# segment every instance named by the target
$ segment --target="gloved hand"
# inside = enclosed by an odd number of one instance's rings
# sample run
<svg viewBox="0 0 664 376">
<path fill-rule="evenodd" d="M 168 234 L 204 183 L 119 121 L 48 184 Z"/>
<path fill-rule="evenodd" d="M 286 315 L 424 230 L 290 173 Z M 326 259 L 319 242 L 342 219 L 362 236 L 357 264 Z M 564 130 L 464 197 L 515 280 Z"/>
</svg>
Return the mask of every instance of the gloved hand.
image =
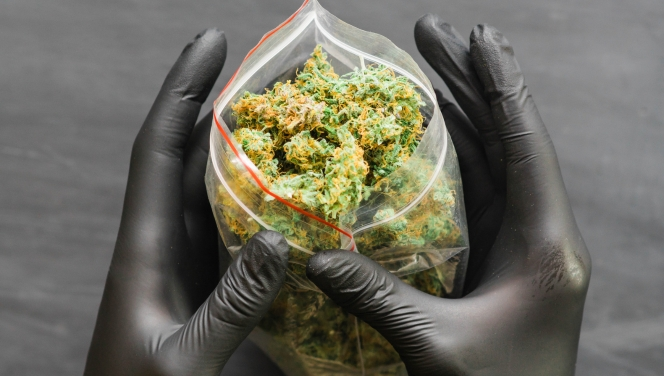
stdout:
<svg viewBox="0 0 664 376">
<path fill-rule="evenodd" d="M 458 153 L 468 216 L 471 258 L 468 274 L 469 293 L 461 299 L 450 300 L 432 296 L 410 287 L 371 260 L 356 253 L 336 250 L 319 253 L 309 259 L 307 276 L 339 305 L 377 329 L 396 349 L 411 375 L 570 375 L 574 372 L 583 308 L 590 276 L 590 258 L 573 216 L 551 140 L 529 94 L 512 48 L 500 32 L 488 25 L 479 25 L 472 31 L 469 50 L 453 28 L 429 14 L 418 21 L 415 31 L 417 45 L 424 57 L 443 78 L 465 114 L 441 97 L 440 104 Z"/>
<path fill-rule="evenodd" d="M 207 117 L 194 127 L 200 109 L 222 68 L 226 53 L 226 42 L 223 33 L 217 30 L 207 30 L 186 47 L 168 75 L 134 143 L 121 224 L 85 369 L 85 375 L 218 375 L 233 352 L 249 333 L 271 305 L 284 281 L 289 247 L 281 235 L 274 232 L 262 232 L 255 235 L 219 281 L 217 231 L 207 197 L 203 178 L 208 154 L 211 117 Z"/>
</svg>

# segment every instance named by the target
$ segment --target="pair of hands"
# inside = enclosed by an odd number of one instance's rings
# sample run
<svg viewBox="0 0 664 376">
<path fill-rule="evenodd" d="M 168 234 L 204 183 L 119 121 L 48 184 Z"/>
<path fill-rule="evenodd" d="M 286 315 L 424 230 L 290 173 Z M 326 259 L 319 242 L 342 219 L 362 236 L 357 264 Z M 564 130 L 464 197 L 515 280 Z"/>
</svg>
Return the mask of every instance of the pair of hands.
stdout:
<svg viewBox="0 0 664 376">
<path fill-rule="evenodd" d="M 337 250 L 318 253 L 310 259 L 307 270 L 309 278 L 335 302 L 382 333 L 399 353 L 410 375 L 473 374 L 480 375 L 568 375 L 574 372 L 582 314 L 590 273 L 590 259 L 571 211 L 553 146 L 528 91 L 510 45 L 498 30 L 482 24 L 472 31 L 469 49 L 452 27 L 430 14 L 416 23 L 415 36 L 419 51 L 445 81 L 462 110 L 439 95 L 439 103 L 458 154 L 463 183 L 471 247 L 465 297 L 454 300 L 432 297 L 407 285 L 369 259 L 355 253 Z M 121 225 L 87 361 L 86 374 L 218 375 L 231 355 L 266 312 L 283 284 L 289 248 L 280 234 L 264 231 L 254 236 L 220 278 L 216 228 L 208 202 L 203 177 L 209 148 L 210 114 L 194 126 L 198 113 L 222 68 L 226 51 L 224 34 L 216 30 L 207 30 L 190 43 L 172 68 L 134 144 Z"/>
</svg>

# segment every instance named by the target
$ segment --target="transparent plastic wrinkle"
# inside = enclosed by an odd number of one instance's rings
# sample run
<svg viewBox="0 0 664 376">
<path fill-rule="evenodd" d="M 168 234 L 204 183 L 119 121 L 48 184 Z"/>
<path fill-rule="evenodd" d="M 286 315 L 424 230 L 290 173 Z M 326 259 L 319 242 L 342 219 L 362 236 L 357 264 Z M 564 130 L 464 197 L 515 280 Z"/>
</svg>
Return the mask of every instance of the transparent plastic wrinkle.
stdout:
<svg viewBox="0 0 664 376">
<path fill-rule="evenodd" d="M 306 290 L 319 293 L 322 293 L 319 288 L 308 279 L 302 277 L 290 270 L 287 270 L 286 275 L 286 283 L 300 290 Z"/>
<path fill-rule="evenodd" d="M 405 254 L 399 255 L 398 251 L 394 251 L 387 254 L 380 255 L 374 254 L 371 258 L 385 268 L 389 270 L 398 277 L 405 276 L 435 267 L 444 263 L 461 252 L 465 251 L 467 247 L 446 248 L 442 249 L 430 248 L 423 247 L 422 249 L 418 249 L 418 253 L 413 253 L 412 250 L 407 248 Z"/>
<path fill-rule="evenodd" d="M 442 115 L 438 112 L 436 112 L 419 145 L 408 161 L 398 169 L 389 175 L 388 179 L 393 180 L 402 179 L 409 175 L 412 170 L 421 169 L 423 161 L 432 167 L 431 171 L 425 184 L 421 185 L 412 185 L 407 192 L 397 192 L 391 195 L 376 195 L 375 199 L 370 197 L 367 203 L 364 203 L 359 210 L 366 208 L 368 206 L 379 210 L 389 208 L 395 209 L 395 215 L 380 221 L 376 222 L 371 218 L 363 217 L 358 216 L 358 220 L 354 225 L 353 233 L 356 235 L 371 228 L 388 222 L 405 214 L 421 201 L 424 195 L 426 195 L 434 185 L 446 159 L 439 154 L 434 155 L 435 152 L 442 153 L 446 153 L 446 147 L 441 150 L 440 146 L 435 144 L 437 140 L 440 145 L 440 138 L 447 140 L 445 129 L 431 124 L 442 120 Z M 417 199 L 406 201 L 403 197 L 417 192 Z M 379 205 L 373 202 L 379 199 L 382 201 Z"/>
</svg>

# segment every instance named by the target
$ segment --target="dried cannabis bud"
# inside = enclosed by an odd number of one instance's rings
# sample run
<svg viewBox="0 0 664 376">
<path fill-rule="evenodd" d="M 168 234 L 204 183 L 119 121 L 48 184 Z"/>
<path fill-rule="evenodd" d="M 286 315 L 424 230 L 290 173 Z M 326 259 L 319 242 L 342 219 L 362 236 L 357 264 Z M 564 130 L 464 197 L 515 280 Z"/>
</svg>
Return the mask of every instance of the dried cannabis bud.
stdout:
<svg viewBox="0 0 664 376">
<path fill-rule="evenodd" d="M 233 136 L 241 143 L 246 154 L 265 176 L 273 192 L 302 206 L 306 210 L 322 213 L 327 220 L 335 219 L 356 209 L 362 200 L 369 196 L 371 187 L 402 165 L 416 149 L 421 135 L 423 118 L 418 108 L 424 104 L 412 83 L 406 77 L 397 77 L 391 68 L 380 65 L 371 65 L 340 76 L 334 72 L 319 44 L 294 81 L 279 82 L 263 94 L 246 93 L 231 107 L 238 124 Z"/>
<path fill-rule="evenodd" d="M 356 220 L 354 212 L 369 198 L 382 197 L 392 203 L 369 214 L 375 222 L 392 218 L 397 210 L 414 201 L 432 176 L 435 166 L 429 161 L 413 155 L 424 131 L 420 107 L 424 105 L 413 83 L 383 65 L 370 65 L 343 75 L 337 75 L 319 44 L 293 81 L 279 82 L 262 94 L 245 93 L 231 106 L 236 125 L 233 135 L 248 157 L 262 173 L 264 182 L 272 192 L 304 209 L 342 227 L 349 228 Z M 292 249 L 288 274 L 290 279 L 258 327 L 271 335 L 272 349 L 291 362 L 298 362 L 303 375 L 332 375 L 361 368 L 367 370 L 366 375 L 394 375 L 403 370 L 398 354 L 378 332 L 345 313 L 323 294 L 306 284 L 305 269 L 308 254 Z M 461 255 L 442 263 L 431 250 L 458 247 L 465 244 L 454 211 L 457 197 L 444 170 L 416 207 L 397 218 L 354 236 L 358 251 L 395 270 L 403 270 L 402 280 L 431 295 L 448 296 L 458 289 L 458 271 L 464 268 Z M 308 218 L 266 195 L 260 203 L 260 216 L 275 229 L 301 246 L 314 252 L 339 247 L 339 233 L 311 225 Z M 220 185 L 217 200 L 227 227 L 244 242 L 261 229 L 257 223 L 245 215 Z M 409 158 L 418 168 L 399 169 Z M 239 181 L 237 192 L 242 198 L 242 187 L 249 182 Z"/>
</svg>

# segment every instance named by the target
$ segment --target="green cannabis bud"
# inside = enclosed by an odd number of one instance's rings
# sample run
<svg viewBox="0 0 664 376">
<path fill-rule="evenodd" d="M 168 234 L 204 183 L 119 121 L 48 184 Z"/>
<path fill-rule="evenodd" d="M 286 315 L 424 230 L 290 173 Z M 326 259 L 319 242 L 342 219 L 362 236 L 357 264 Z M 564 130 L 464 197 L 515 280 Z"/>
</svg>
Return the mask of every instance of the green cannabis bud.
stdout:
<svg viewBox="0 0 664 376">
<path fill-rule="evenodd" d="M 235 121 L 233 136 L 247 156 L 262 174 L 261 179 L 271 192 L 304 210 L 343 228 L 350 228 L 358 220 L 356 213 L 360 207 L 378 207 L 361 214 L 376 222 L 383 223 L 353 236 L 357 251 L 399 272 L 402 280 L 425 292 L 437 296 L 450 296 L 458 293 L 465 266 L 461 255 L 448 259 L 438 255 L 436 251 L 465 245 L 455 208 L 460 200 L 454 188 L 458 184 L 443 170 L 431 184 L 436 166 L 428 159 L 414 154 L 426 129 L 421 109 L 425 105 L 415 85 L 404 76 L 399 76 L 389 67 L 378 64 L 367 65 L 342 75 L 337 75 L 319 44 L 294 79 L 277 83 L 260 94 L 245 92 L 232 105 L 232 117 Z M 322 376 L 342 373 L 330 370 L 366 370 L 366 375 L 395 375 L 404 370 L 397 353 L 378 332 L 345 313 L 306 279 L 305 268 L 309 254 L 293 248 L 291 252 L 287 283 L 258 327 L 268 336 L 262 338 L 272 351 L 296 363 L 297 374 Z M 260 202 L 242 195 L 250 181 L 233 181 L 238 189 L 236 194 L 258 206 L 261 219 L 298 245 L 313 252 L 340 247 L 340 233 L 316 223 L 266 194 Z M 216 200 L 228 229 L 244 242 L 263 228 L 255 220 L 247 217 L 220 185 Z M 413 208 L 397 217 L 397 212 L 412 202 L 418 202 Z M 400 168 L 411 160 L 417 168 Z"/>
<path fill-rule="evenodd" d="M 237 120 L 237 127 L 233 134 L 249 158 L 264 174 L 273 192 L 301 205 L 304 209 L 323 214 L 326 220 L 335 219 L 352 211 L 370 194 L 372 186 L 402 165 L 417 148 L 422 131 L 423 117 L 419 110 L 423 103 L 411 82 L 406 77 L 397 77 L 391 68 L 381 65 L 370 65 L 341 76 L 335 73 L 319 44 L 293 82 L 277 83 L 263 94 L 246 93 L 231 107 Z"/>
</svg>

